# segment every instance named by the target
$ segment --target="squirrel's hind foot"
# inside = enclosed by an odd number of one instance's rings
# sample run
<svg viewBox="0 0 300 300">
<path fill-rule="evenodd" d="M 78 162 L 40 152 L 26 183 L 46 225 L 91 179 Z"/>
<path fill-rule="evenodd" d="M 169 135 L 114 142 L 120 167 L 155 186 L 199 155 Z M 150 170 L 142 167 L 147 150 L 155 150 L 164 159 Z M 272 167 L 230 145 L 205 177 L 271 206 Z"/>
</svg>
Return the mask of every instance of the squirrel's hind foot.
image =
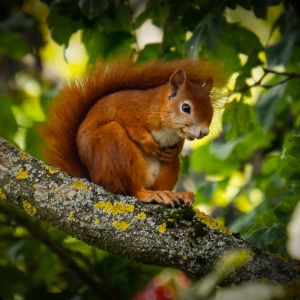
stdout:
<svg viewBox="0 0 300 300">
<path fill-rule="evenodd" d="M 141 201 L 146 203 L 153 202 L 162 203 L 166 205 L 170 205 L 174 207 L 174 203 L 177 203 L 178 205 L 183 204 L 188 204 L 193 205 L 194 203 L 195 195 L 191 192 L 179 192 L 179 193 L 167 191 L 158 191 L 142 190 L 137 192 L 132 196 L 134 196 Z"/>
</svg>

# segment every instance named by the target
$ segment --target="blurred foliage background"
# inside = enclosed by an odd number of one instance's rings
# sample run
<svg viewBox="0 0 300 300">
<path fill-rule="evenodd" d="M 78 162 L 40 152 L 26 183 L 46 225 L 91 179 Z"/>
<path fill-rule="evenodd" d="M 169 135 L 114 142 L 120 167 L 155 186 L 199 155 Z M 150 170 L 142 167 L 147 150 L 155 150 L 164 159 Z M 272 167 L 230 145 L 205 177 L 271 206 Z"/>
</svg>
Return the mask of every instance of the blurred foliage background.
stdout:
<svg viewBox="0 0 300 300">
<path fill-rule="evenodd" d="M 95 63 L 97 57 L 113 58 L 121 55 L 130 56 L 135 48 L 140 62 L 158 58 L 169 60 L 190 56 L 199 56 L 205 59 L 218 58 L 231 75 L 227 88 L 235 92 L 224 107 L 216 112 L 209 137 L 197 142 L 186 144 L 182 161 L 182 173 L 178 186 L 179 190 L 193 190 L 197 195 L 195 205 L 211 215 L 234 232 L 239 232 L 248 242 L 269 252 L 283 256 L 288 256 L 286 245 L 287 238 L 286 229 L 294 209 L 300 198 L 300 132 L 300 8 L 296 1 L 188 0 L 113 1 L 105 0 L 1 0 L 0 5 L 0 135 L 14 145 L 42 160 L 41 147 L 42 143 L 35 131 L 35 126 L 46 119 L 47 103 L 60 89 L 62 81 L 82 73 L 86 65 Z M 192 282 L 183 273 L 135 263 L 92 248 L 44 224 L 9 209 L 0 213 L 0 296 L 5 300 L 46 299 L 181 299 L 179 290 L 184 291 Z"/>
</svg>

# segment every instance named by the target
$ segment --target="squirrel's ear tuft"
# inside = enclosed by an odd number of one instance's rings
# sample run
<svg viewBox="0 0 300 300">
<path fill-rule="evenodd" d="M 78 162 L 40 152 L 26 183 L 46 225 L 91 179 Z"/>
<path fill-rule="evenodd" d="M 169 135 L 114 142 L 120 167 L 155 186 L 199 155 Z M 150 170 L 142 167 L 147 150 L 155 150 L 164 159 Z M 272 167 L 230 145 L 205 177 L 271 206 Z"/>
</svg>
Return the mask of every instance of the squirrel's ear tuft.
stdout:
<svg viewBox="0 0 300 300">
<path fill-rule="evenodd" d="M 204 84 L 203 88 L 207 93 L 211 93 L 210 92 L 212 89 L 214 82 L 215 81 L 211 78 L 210 78 L 205 82 L 205 86 Z"/>
<path fill-rule="evenodd" d="M 186 76 L 185 72 L 181 69 L 178 69 L 171 75 L 169 85 L 170 85 L 170 89 L 168 97 L 168 99 L 170 99 L 175 96 L 180 88 L 180 87 L 184 85 L 186 80 Z"/>
</svg>

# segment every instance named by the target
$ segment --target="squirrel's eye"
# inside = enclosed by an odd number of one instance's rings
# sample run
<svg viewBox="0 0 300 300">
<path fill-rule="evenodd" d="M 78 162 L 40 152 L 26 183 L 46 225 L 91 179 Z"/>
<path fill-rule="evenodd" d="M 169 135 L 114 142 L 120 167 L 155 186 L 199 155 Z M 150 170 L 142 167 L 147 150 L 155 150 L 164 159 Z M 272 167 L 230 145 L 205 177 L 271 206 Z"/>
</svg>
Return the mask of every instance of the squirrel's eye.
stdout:
<svg viewBox="0 0 300 300">
<path fill-rule="evenodd" d="M 187 104 L 182 104 L 182 111 L 188 114 L 192 113 L 191 112 L 190 106 Z"/>
</svg>

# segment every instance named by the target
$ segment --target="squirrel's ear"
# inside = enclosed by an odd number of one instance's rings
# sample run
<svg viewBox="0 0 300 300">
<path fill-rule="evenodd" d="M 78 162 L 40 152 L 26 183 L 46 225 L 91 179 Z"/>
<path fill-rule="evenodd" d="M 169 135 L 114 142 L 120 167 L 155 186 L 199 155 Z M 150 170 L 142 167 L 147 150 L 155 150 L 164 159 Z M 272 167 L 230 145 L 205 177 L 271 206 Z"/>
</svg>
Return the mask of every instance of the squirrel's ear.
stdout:
<svg viewBox="0 0 300 300">
<path fill-rule="evenodd" d="M 175 96 L 180 88 L 180 87 L 184 85 L 186 80 L 186 76 L 185 72 L 181 69 L 178 69 L 171 75 L 169 84 L 170 86 L 170 90 L 168 95 L 168 99 L 169 99 Z"/>
<path fill-rule="evenodd" d="M 203 88 L 207 93 L 211 93 L 210 92 L 212 89 L 214 82 L 215 81 L 211 78 L 210 78 L 205 82 L 205 86 L 204 84 Z"/>
</svg>

